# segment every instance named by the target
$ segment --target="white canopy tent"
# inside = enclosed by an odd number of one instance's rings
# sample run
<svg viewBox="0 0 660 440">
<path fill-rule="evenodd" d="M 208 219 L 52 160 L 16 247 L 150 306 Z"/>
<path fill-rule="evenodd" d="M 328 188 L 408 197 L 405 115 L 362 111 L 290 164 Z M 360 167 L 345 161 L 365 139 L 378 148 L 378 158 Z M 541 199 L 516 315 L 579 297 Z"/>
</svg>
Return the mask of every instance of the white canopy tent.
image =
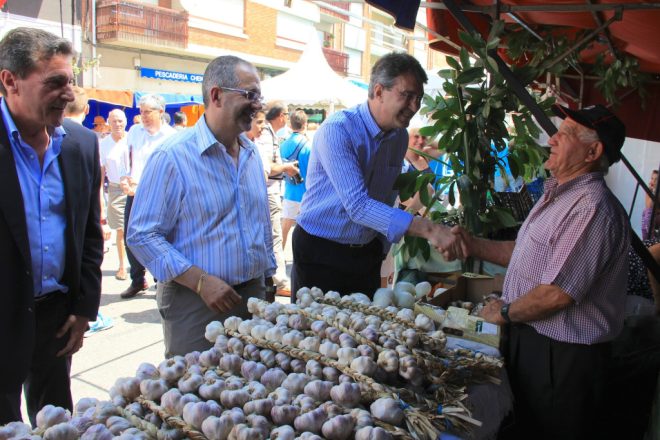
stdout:
<svg viewBox="0 0 660 440">
<path fill-rule="evenodd" d="M 366 100 L 367 96 L 367 91 L 346 81 L 332 70 L 324 56 L 316 33 L 313 33 L 308 42 L 298 62 L 290 69 L 281 75 L 265 80 L 261 84 L 262 95 L 269 101 L 280 100 L 292 105 L 329 107 L 330 112 L 334 111 L 335 106 L 350 107 Z"/>
</svg>

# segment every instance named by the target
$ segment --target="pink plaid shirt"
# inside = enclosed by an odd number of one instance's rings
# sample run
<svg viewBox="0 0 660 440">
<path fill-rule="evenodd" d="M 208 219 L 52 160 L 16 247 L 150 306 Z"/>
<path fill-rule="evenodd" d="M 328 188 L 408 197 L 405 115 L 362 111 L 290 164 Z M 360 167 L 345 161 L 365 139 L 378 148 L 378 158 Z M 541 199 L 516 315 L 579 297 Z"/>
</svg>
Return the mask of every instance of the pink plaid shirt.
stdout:
<svg viewBox="0 0 660 440">
<path fill-rule="evenodd" d="M 554 178 L 546 180 L 544 197 L 538 201 L 521 227 L 507 272 L 504 285 L 504 301 L 511 302 L 524 295 L 538 285 L 557 285 L 575 300 L 574 304 L 544 319 L 529 322 L 538 332 L 555 340 L 572 343 L 591 344 L 612 340 L 622 329 L 628 270 L 629 223 L 624 209 L 605 184 L 602 173 L 593 172 L 576 178 L 560 186 Z"/>
</svg>

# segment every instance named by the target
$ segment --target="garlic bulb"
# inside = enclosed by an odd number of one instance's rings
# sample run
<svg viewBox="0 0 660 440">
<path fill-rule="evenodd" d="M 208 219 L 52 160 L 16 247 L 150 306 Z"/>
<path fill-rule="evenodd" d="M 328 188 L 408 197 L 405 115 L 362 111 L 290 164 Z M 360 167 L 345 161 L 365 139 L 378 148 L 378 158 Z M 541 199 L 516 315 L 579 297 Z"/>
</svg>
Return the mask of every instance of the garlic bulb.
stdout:
<svg viewBox="0 0 660 440">
<path fill-rule="evenodd" d="M 339 405 L 349 408 L 352 408 L 358 405 L 361 399 L 361 393 L 359 385 L 355 383 L 350 383 L 344 382 L 331 388 L 330 394 L 332 401 Z"/>
<path fill-rule="evenodd" d="M 327 339 L 334 343 L 339 343 L 339 339 L 342 333 L 341 331 L 334 327 L 328 327 L 325 332 L 326 336 Z"/>
<path fill-rule="evenodd" d="M 81 436 L 89 427 L 91 427 L 95 422 L 91 417 L 81 416 L 73 416 L 68 423 L 76 429 Z M 16 435 L 7 435 L 3 434 L 3 428 L 0 428 L 0 439 L 5 439 L 17 437 Z M 140 405 L 136 403 L 139 406 Z"/>
<path fill-rule="evenodd" d="M 325 356 L 333 359 L 337 359 L 337 351 L 340 347 L 339 345 L 332 342 L 328 340 L 326 340 L 320 344 L 318 349 L 319 353 L 323 354 Z"/>
<path fill-rule="evenodd" d="M 355 313 L 351 315 L 351 321 L 348 327 L 356 332 L 359 332 L 365 328 L 367 327 L 367 323 L 364 317 L 365 316 L 354 316 L 357 315 L 363 315 L 361 314 Z"/>
<path fill-rule="evenodd" d="M 415 289 L 415 285 L 409 282 L 405 281 L 398 281 L 394 286 L 394 291 L 396 292 L 397 290 L 406 291 L 414 295 L 416 293 Z"/>
<path fill-rule="evenodd" d="M 415 330 L 411 328 L 409 328 L 403 331 L 401 336 L 403 340 L 403 341 L 407 347 L 412 348 L 417 346 L 419 342 L 419 336 Z"/>
<path fill-rule="evenodd" d="M 348 366 L 355 358 L 359 356 L 359 351 L 355 348 L 349 348 L 341 347 L 337 352 L 338 360 L 338 364 Z"/>
<path fill-rule="evenodd" d="M 119 416 L 110 416 L 106 422 L 106 426 L 110 431 L 114 435 L 118 435 L 129 428 L 133 427 L 131 423 L 123 417 Z"/>
<path fill-rule="evenodd" d="M 375 291 L 373 300 L 372 304 L 379 307 L 384 308 L 389 306 L 393 304 L 394 298 L 394 291 L 391 289 L 386 287 L 384 288 L 380 288 Z"/>
<path fill-rule="evenodd" d="M 372 416 L 377 419 L 396 426 L 400 425 L 404 417 L 404 413 L 397 401 L 388 397 L 378 399 L 371 404 L 370 409 Z"/>
<path fill-rule="evenodd" d="M 227 416 L 228 417 L 233 421 L 234 425 L 241 423 L 245 423 L 246 421 L 246 417 L 241 408 L 233 408 L 226 410 L 223 412 L 223 416 Z"/>
<path fill-rule="evenodd" d="M 139 396 L 140 392 L 139 385 L 141 381 L 134 377 L 125 377 L 123 378 L 118 378 L 115 383 L 111 388 L 109 392 L 110 397 L 114 399 L 116 396 L 120 396 L 126 399 L 127 403 L 135 400 Z"/>
<path fill-rule="evenodd" d="M 295 440 L 296 437 L 294 429 L 290 426 L 286 425 L 282 425 L 275 428 L 271 431 L 269 436 L 270 440 Z"/>
<path fill-rule="evenodd" d="M 368 327 L 364 328 L 360 333 L 363 337 L 370 341 L 374 342 L 378 341 L 379 337 L 379 334 L 377 330 L 372 327 L 368 326 Z"/>
<path fill-rule="evenodd" d="M 218 416 L 209 416 L 202 422 L 201 431 L 208 439 L 221 440 L 226 440 L 231 430 L 234 426 L 233 420 L 227 415 Z"/>
<path fill-rule="evenodd" d="M 198 430 L 201 430 L 202 424 L 205 419 L 211 416 L 219 417 L 222 412 L 222 408 L 214 401 L 208 401 L 204 402 L 197 402 L 195 403 L 191 402 L 186 404 L 183 409 L 183 420 L 190 425 L 194 427 Z"/>
<path fill-rule="evenodd" d="M 233 337 L 228 340 L 227 345 L 227 352 L 232 354 L 241 355 L 243 352 L 244 346 L 243 342 L 240 339 Z"/>
<path fill-rule="evenodd" d="M 213 321 L 206 325 L 205 332 L 205 337 L 209 342 L 214 343 L 217 337 L 222 334 L 223 335 L 225 330 L 221 322 L 217 321 Z"/>
<path fill-rule="evenodd" d="M 357 343 L 351 335 L 344 333 L 342 333 L 339 337 L 339 345 L 343 348 L 353 348 L 357 347 Z"/>
<path fill-rule="evenodd" d="M 226 379 L 225 380 L 225 385 L 226 389 L 233 390 L 241 389 L 244 385 L 244 381 L 240 378 L 236 376 L 231 376 Z"/>
<path fill-rule="evenodd" d="M 433 320 L 427 316 L 421 313 L 416 316 L 415 321 L 415 325 L 422 330 L 426 332 L 430 332 L 435 331 L 435 326 Z"/>
<path fill-rule="evenodd" d="M 229 338 L 228 338 L 224 335 L 219 335 L 216 339 L 216 340 L 213 347 L 217 350 L 218 355 L 220 355 L 227 352 L 227 346 Z"/>
<path fill-rule="evenodd" d="M 174 415 L 178 415 L 176 409 L 178 401 L 180 400 L 182 395 L 180 391 L 176 388 L 172 388 L 166 392 L 161 396 L 161 407 L 165 409 L 168 413 Z"/>
<path fill-rule="evenodd" d="M 259 381 L 263 375 L 267 370 L 266 366 L 260 363 L 252 361 L 244 361 L 241 366 L 241 373 L 243 377 L 249 381 Z"/>
<path fill-rule="evenodd" d="M 246 344 L 243 350 L 243 354 L 242 357 L 246 360 L 255 361 L 259 361 L 260 359 L 260 350 L 256 345 L 252 344 Z"/>
<path fill-rule="evenodd" d="M 80 440 L 112 440 L 114 437 L 113 433 L 103 424 L 99 423 L 91 426 L 80 436 Z M 75 439 L 76 437 L 72 437 Z"/>
<path fill-rule="evenodd" d="M 363 293 L 357 292 L 353 293 L 348 297 L 352 300 L 352 301 L 360 304 L 369 305 L 371 304 L 371 300 L 368 296 Z"/>
<path fill-rule="evenodd" d="M 385 371 L 389 373 L 398 372 L 399 368 L 399 356 L 396 351 L 390 349 L 386 349 L 379 353 L 377 361 L 377 365 Z"/>
<path fill-rule="evenodd" d="M 294 425 L 297 431 L 306 431 L 314 433 L 320 433 L 323 425 L 327 419 L 327 416 L 323 410 L 319 408 L 310 411 L 299 416 L 294 420 Z"/>
<path fill-rule="evenodd" d="M 37 414 L 36 419 L 38 429 L 44 430 L 52 426 L 62 423 L 66 423 L 71 419 L 71 415 L 69 411 L 63 408 L 54 406 L 49 404 L 44 406 Z"/>
<path fill-rule="evenodd" d="M 276 355 L 274 351 L 267 349 L 263 349 L 261 350 L 260 351 L 260 360 L 265 366 L 269 368 L 273 368 L 275 365 L 275 357 Z"/>
<path fill-rule="evenodd" d="M 358 356 L 350 363 L 350 368 L 356 371 L 361 374 L 371 377 L 375 372 L 377 368 L 376 362 L 372 358 L 365 356 Z"/>
<path fill-rule="evenodd" d="M 257 321 L 253 319 L 247 319 L 249 320 L 244 320 L 239 324 L 238 328 L 238 332 L 241 334 L 246 335 L 251 335 L 252 326 L 257 325 Z"/>
<path fill-rule="evenodd" d="M 261 438 L 266 439 L 271 429 L 271 425 L 268 419 L 261 415 L 255 414 L 251 414 L 247 416 L 247 421 L 248 425 L 254 429 L 258 430 Z M 250 436 L 247 440 L 253 440 Z"/>
<path fill-rule="evenodd" d="M 393 440 L 394 438 L 391 434 L 382 428 L 378 427 L 369 426 L 365 426 L 357 430 L 356 431 L 354 440 Z"/>
<path fill-rule="evenodd" d="M 121 433 L 121 435 L 114 437 L 114 440 L 150 440 L 149 435 L 145 432 L 141 431 L 137 428 L 130 428 L 125 431 Z"/>
<path fill-rule="evenodd" d="M 306 367 L 306 362 L 300 359 L 292 359 L 290 365 L 291 371 L 295 373 L 302 373 L 305 371 Z"/>
<path fill-rule="evenodd" d="M 311 322 L 305 317 L 301 315 L 289 315 L 288 326 L 296 330 L 306 330 L 310 328 Z"/>
<path fill-rule="evenodd" d="M 277 342 L 282 342 L 283 337 L 287 332 L 287 327 L 279 326 L 276 325 L 268 329 L 263 337 L 267 340 Z"/>
<path fill-rule="evenodd" d="M 99 402 L 97 398 L 86 397 L 80 399 L 75 405 L 73 415 L 78 416 L 83 415 L 87 409 L 95 407 L 98 402 Z M 139 384 L 138 387 L 139 389 Z"/>
<path fill-rule="evenodd" d="M 313 332 L 320 338 L 324 338 L 325 336 L 325 331 L 328 327 L 328 324 L 324 321 L 318 320 L 312 322 L 310 327 Z"/>
<path fill-rule="evenodd" d="M 166 359 L 159 364 L 158 368 L 161 378 L 165 380 L 170 383 L 175 383 L 185 374 L 186 370 L 186 366 L 185 359 L 181 356 L 175 356 L 171 358 Z"/>
<path fill-rule="evenodd" d="M 414 314 L 413 310 L 409 308 L 404 308 L 395 313 L 397 317 L 407 321 L 413 322 L 415 317 Z"/>
<path fill-rule="evenodd" d="M 402 308 L 410 309 L 414 308 L 415 298 L 414 294 L 402 289 L 395 289 L 394 294 L 394 300 L 397 307 Z M 414 286 L 413 289 L 414 292 Z"/>
<path fill-rule="evenodd" d="M 222 370 L 230 372 L 236 374 L 240 374 L 243 360 L 239 355 L 226 353 L 220 358 L 219 365 Z M 238 353 L 242 353 L 242 346 L 240 352 Z"/>
<path fill-rule="evenodd" d="M 163 379 L 145 379 L 140 382 L 140 392 L 146 399 L 154 401 L 158 401 L 164 393 L 168 390 L 168 386 L 167 382 Z"/>
<path fill-rule="evenodd" d="M 310 378 L 314 378 L 318 379 L 322 378 L 323 372 L 323 365 L 315 360 L 309 360 L 306 364 L 306 368 L 305 372 Z"/>
<path fill-rule="evenodd" d="M 243 408 L 244 413 L 248 415 L 251 414 L 256 414 L 265 416 L 269 416 L 274 404 L 273 400 L 267 398 L 252 400 L 246 402 Z"/>
<path fill-rule="evenodd" d="M 415 293 L 416 299 L 424 298 L 425 297 L 430 293 L 432 289 L 432 285 L 427 281 L 423 281 L 415 285 Z"/>
<path fill-rule="evenodd" d="M 376 354 L 375 350 L 370 346 L 365 344 L 362 344 L 357 346 L 357 348 L 361 356 L 365 356 L 374 359 Z"/>
<path fill-rule="evenodd" d="M 313 380 L 305 385 L 304 389 L 304 393 L 319 402 L 327 401 L 330 397 L 330 391 L 334 385 L 332 382 L 320 380 Z"/>
<path fill-rule="evenodd" d="M 319 351 L 320 338 L 316 336 L 309 336 L 300 341 L 298 345 L 298 348 L 305 350 L 317 352 Z"/>
<path fill-rule="evenodd" d="M 281 326 L 287 328 L 288 328 L 288 315 L 284 314 L 281 314 L 277 316 L 275 322 L 276 326 Z"/>
<path fill-rule="evenodd" d="M 188 369 L 190 369 L 190 367 L 194 365 L 198 365 L 199 361 L 200 352 L 198 351 L 193 351 L 184 355 L 184 360 Z"/>
<path fill-rule="evenodd" d="M 219 400 L 221 392 L 225 389 L 225 383 L 222 379 L 218 378 L 206 378 L 203 383 L 199 386 L 198 390 L 199 396 L 206 400 Z"/>
<path fill-rule="evenodd" d="M 300 394 L 296 396 L 292 404 L 296 406 L 300 407 L 301 411 L 303 414 L 316 408 L 317 404 L 315 400 L 311 397 L 304 394 Z"/>
<path fill-rule="evenodd" d="M 262 375 L 260 379 L 262 384 L 269 390 L 273 390 L 281 386 L 282 383 L 287 377 L 286 373 L 279 368 L 272 368 L 265 371 Z"/>
<path fill-rule="evenodd" d="M 338 383 L 338 379 L 341 373 L 336 369 L 333 367 L 324 367 L 322 371 L 323 371 L 323 377 L 324 379 L 333 383 L 336 384 Z"/>
<path fill-rule="evenodd" d="M 179 390 L 183 393 L 196 393 L 199 388 L 203 384 L 204 378 L 200 374 L 192 373 L 194 374 L 186 373 L 183 377 L 178 380 L 178 385 Z"/>
<path fill-rule="evenodd" d="M 366 410 L 359 408 L 355 408 L 350 411 L 351 418 L 353 418 L 356 430 L 366 426 L 373 426 L 373 420 L 370 412 Z"/>
<path fill-rule="evenodd" d="M 261 340 L 265 339 L 266 332 L 271 328 L 272 327 L 270 327 L 266 325 L 255 325 L 251 330 L 251 336 L 256 339 Z"/>
<path fill-rule="evenodd" d="M 350 323 L 351 318 L 350 317 L 350 311 L 346 311 L 342 310 L 336 314 L 335 319 L 335 323 L 342 327 L 346 327 L 351 324 Z"/>
<path fill-rule="evenodd" d="M 390 306 L 388 306 L 384 309 L 388 312 L 396 314 L 399 310 L 396 306 L 392 305 Z"/>
<path fill-rule="evenodd" d="M 282 370 L 289 371 L 291 367 L 291 358 L 287 355 L 284 353 L 277 353 L 275 356 L 275 362 Z"/>
<path fill-rule="evenodd" d="M 303 392 L 305 385 L 312 379 L 304 373 L 290 373 L 287 377 L 282 383 L 281 386 L 289 391 L 292 395 L 297 395 Z"/>
<path fill-rule="evenodd" d="M 250 395 L 246 389 L 230 390 L 226 389 L 220 393 L 220 401 L 224 407 L 231 408 L 238 407 L 242 408 L 251 398 Z"/>
<path fill-rule="evenodd" d="M 256 381 L 250 381 L 245 388 L 249 394 L 252 399 L 261 399 L 267 397 L 268 393 L 268 389 L 261 383 Z"/>
<path fill-rule="evenodd" d="M 282 335 L 282 344 L 291 346 L 292 347 L 298 347 L 298 345 L 304 338 L 304 334 L 297 330 L 292 330 Z"/>
<path fill-rule="evenodd" d="M 350 415 L 338 415 L 326 421 L 322 426 L 322 433 L 325 438 L 329 440 L 345 440 L 351 437 L 354 425 L 354 422 Z"/>
<path fill-rule="evenodd" d="M 273 421 L 276 425 L 290 425 L 294 423 L 295 418 L 300 415 L 300 407 L 293 405 L 285 404 L 287 405 L 277 405 L 272 407 L 270 414 Z"/>
<path fill-rule="evenodd" d="M 77 430 L 66 422 L 64 422 L 49 427 L 45 432 L 43 438 L 46 440 L 74 440 L 78 439 L 79 434 Z"/>
<path fill-rule="evenodd" d="M 275 405 L 277 406 L 290 404 L 292 401 L 292 396 L 290 392 L 286 388 L 280 387 L 269 393 L 268 398 L 274 401 Z"/>
<path fill-rule="evenodd" d="M 0 439 L 4 440 L 15 439 L 29 439 L 30 434 L 32 430 L 30 426 L 21 422 L 16 421 L 10 422 L 7 425 L 0 427 Z"/>
<path fill-rule="evenodd" d="M 324 298 L 326 299 L 338 301 L 341 299 L 341 294 L 335 291 L 329 291 L 325 293 Z"/>
</svg>

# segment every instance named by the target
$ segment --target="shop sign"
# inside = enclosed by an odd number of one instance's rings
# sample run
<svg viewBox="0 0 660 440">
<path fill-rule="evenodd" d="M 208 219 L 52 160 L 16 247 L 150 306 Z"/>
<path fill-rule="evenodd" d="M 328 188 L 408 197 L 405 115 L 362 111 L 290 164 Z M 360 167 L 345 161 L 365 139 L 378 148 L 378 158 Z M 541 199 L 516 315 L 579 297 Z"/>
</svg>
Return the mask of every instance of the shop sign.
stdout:
<svg viewBox="0 0 660 440">
<path fill-rule="evenodd" d="M 140 68 L 140 76 L 145 78 L 149 78 L 160 79 L 184 82 L 197 83 L 201 83 L 203 79 L 203 74 L 197 74 L 184 72 L 180 72 L 164 70 L 147 68 Z"/>
</svg>

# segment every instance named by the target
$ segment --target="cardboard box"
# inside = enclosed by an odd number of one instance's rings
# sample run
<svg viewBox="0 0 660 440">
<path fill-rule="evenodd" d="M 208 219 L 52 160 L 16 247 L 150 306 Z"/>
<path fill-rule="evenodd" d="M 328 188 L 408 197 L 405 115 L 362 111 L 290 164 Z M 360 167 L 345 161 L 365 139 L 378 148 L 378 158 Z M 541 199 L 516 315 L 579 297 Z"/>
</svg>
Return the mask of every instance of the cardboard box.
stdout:
<svg viewBox="0 0 660 440">
<path fill-rule="evenodd" d="M 464 273 L 457 277 L 454 273 L 448 277 L 445 282 L 438 280 L 435 284 L 442 283 L 448 287 L 446 291 L 432 298 L 428 299 L 426 303 L 417 303 L 415 307 L 415 313 L 423 313 L 438 323 L 444 323 L 447 316 L 451 317 L 452 327 L 443 326 L 443 330 L 448 334 L 487 344 L 499 348 L 501 330 L 499 326 L 491 324 L 476 316 L 469 315 L 467 310 L 455 307 L 450 307 L 450 303 L 454 301 L 469 301 L 475 303 L 483 302 L 483 297 L 494 291 L 501 291 L 504 277 L 500 275 L 494 277 L 469 273 Z"/>
</svg>

